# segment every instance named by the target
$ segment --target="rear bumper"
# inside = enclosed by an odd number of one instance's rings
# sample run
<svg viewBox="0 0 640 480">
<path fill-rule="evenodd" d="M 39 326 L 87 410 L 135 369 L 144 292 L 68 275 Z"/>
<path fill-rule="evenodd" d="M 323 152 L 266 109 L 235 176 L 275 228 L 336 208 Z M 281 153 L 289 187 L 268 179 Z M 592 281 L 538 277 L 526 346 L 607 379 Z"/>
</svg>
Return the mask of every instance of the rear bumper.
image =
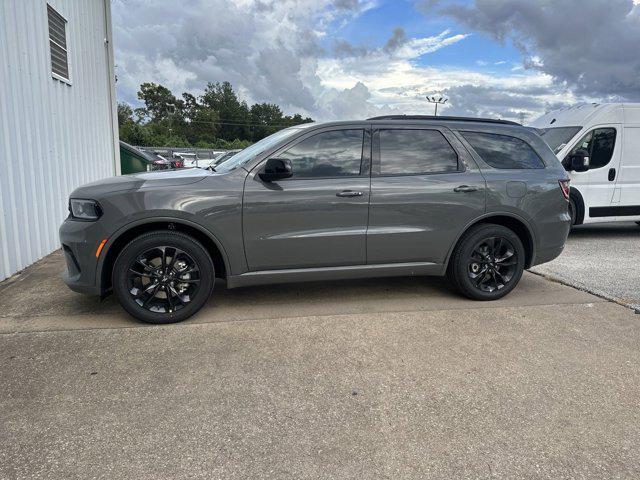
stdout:
<svg viewBox="0 0 640 480">
<path fill-rule="evenodd" d="M 538 265 L 552 261 L 560 255 L 564 249 L 564 244 L 558 247 L 546 248 L 538 251 L 532 266 Z"/>
<path fill-rule="evenodd" d="M 559 256 L 564 249 L 571 225 L 571 221 L 569 213 L 564 211 L 559 214 L 549 216 L 543 219 L 538 219 L 539 230 L 538 243 L 531 266 L 542 264 L 551 261 Z"/>
</svg>

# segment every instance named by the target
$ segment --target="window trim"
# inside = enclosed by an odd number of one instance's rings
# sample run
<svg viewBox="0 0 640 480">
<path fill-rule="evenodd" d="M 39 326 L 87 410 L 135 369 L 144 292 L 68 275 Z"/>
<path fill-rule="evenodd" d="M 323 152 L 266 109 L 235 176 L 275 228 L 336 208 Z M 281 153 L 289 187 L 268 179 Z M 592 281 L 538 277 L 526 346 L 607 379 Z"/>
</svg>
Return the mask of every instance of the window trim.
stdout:
<svg viewBox="0 0 640 480">
<path fill-rule="evenodd" d="M 371 130 L 369 126 L 363 125 L 346 125 L 344 126 L 323 128 L 307 132 L 303 135 L 282 146 L 262 160 L 255 168 L 256 172 L 256 176 L 261 172 L 269 159 L 274 158 L 278 158 L 282 153 L 304 141 L 314 136 L 334 131 L 355 130 L 361 130 L 363 133 L 363 140 L 361 153 L 360 174 L 354 175 L 334 176 L 312 177 L 297 177 L 295 176 L 277 181 L 280 182 L 326 180 L 357 178 L 366 178 L 370 177 L 371 167 Z"/>
<path fill-rule="evenodd" d="M 459 130 L 459 135 L 476 160 L 480 160 L 487 168 L 497 171 L 526 171 L 530 170 L 537 171 L 547 169 L 549 166 L 532 145 L 525 139 L 512 134 L 499 133 L 475 130 Z M 473 133 L 483 135 L 490 135 L 514 138 L 523 142 L 531 149 L 540 161 L 542 167 L 528 168 L 498 168 L 488 163 L 476 150 L 468 139 L 463 135 L 466 133 Z"/>
<path fill-rule="evenodd" d="M 568 159 L 569 156 L 579 144 L 582 139 L 587 135 L 597 130 L 601 130 L 606 129 L 614 130 L 615 134 L 614 141 L 614 146 L 609 161 L 604 165 L 600 167 L 590 167 L 590 170 L 596 170 L 609 167 L 610 163 L 613 161 L 615 152 L 618 145 L 619 133 L 617 126 L 601 125 L 599 126 L 591 126 L 589 130 L 586 130 L 584 134 L 580 135 L 575 135 L 578 139 L 571 147 L 567 152 L 565 156 L 562 161 L 563 162 Z M 589 152 L 590 158 L 591 156 L 591 152 Z"/>
<path fill-rule="evenodd" d="M 67 18 L 55 8 L 50 3 L 46 2 L 47 36 L 48 43 L 47 44 L 47 55 L 49 68 L 52 78 L 70 86 L 73 85 L 71 70 L 71 64 L 69 44 L 68 27 L 69 22 Z M 64 21 L 65 27 L 64 33 L 67 46 L 64 47 L 51 38 L 50 32 L 49 15 L 49 9 L 57 15 Z M 68 78 L 54 72 L 53 69 L 51 47 L 51 42 L 61 49 L 64 50 L 66 58 Z"/>
<path fill-rule="evenodd" d="M 380 178 L 405 177 L 409 176 L 416 177 L 438 175 L 455 174 L 464 173 L 467 169 L 465 163 L 462 159 L 460 153 L 454 146 L 445 129 L 435 126 L 405 125 L 396 125 L 382 126 L 375 126 L 373 131 L 372 150 L 372 177 Z M 447 170 L 431 172 L 417 173 L 381 173 L 381 162 L 380 133 L 381 130 L 418 130 L 435 131 L 441 134 L 442 136 L 449 145 L 456 156 L 457 170 Z"/>
</svg>

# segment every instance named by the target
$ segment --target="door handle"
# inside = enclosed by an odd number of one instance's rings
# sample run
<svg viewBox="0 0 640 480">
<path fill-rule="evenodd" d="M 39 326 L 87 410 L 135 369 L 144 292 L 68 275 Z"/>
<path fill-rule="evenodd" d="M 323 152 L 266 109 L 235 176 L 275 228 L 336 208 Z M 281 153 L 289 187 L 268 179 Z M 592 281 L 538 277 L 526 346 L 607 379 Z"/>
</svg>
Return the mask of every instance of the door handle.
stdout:
<svg viewBox="0 0 640 480">
<path fill-rule="evenodd" d="M 474 186 L 462 185 L 455 188 L 454 187 L 454 192 L 461 193 L 466 193 L 477 192 L 478 188 Z"/>
<path fill-rule="evenodd" d="M 616 176 L 616 169 L 614 168 L 610 168 L 608 174 L 608 180 L 610 181 L 614 181 Z"/>
<path fill-rule="evenodd" d="M 336 196 L 341 198 L 346 197 L 359 197 L 363 195 L 363 192 L 359 191 L 356 191 L 347 190 L 340 192 L 336 193 Z"/>
</svg>

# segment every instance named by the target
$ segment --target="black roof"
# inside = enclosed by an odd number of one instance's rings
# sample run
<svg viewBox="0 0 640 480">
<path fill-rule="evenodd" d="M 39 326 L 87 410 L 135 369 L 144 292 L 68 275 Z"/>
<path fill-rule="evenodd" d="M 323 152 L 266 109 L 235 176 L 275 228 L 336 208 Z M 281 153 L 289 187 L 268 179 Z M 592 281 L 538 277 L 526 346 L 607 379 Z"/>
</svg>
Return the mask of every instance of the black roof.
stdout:
<svg viewBox="0 0 640 480">
<path fill-rule="evenodd" d="M 387 115 L 383 116 L 378 116 L 367 119 L 368 121 L 385 120 L 407 120 L 411 121 L 416 120 L 431 120 L 455 122 L 473 122 L 497 124 L 522 126 L 521 124 L 512 121 L 497 119 L 478 118 L 468 117 L 442 116 L 418 115 Z"/>
</svg>

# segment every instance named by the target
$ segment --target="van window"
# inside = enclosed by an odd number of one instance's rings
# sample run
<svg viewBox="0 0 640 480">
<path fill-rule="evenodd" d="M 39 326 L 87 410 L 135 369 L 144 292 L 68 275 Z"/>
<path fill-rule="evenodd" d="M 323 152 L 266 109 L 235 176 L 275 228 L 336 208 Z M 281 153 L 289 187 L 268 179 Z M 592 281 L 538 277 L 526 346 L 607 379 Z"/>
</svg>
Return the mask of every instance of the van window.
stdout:
<svg viewBox="0 0 640 480">
<path fill-rule="evenodd" d="M 563 149 L 582 128 L 578 126 L 570 126 L 568 127 L 557 127 L 553 128 L 537 129 L 537 132 L 556 154 Z"/>
<path fill-rule="evenodd" d="M 609 164 L 612 158 L 615 145 L 616 135 L 616 130 L 613 128 L 601 128 L 592 130 L 585 135 L 572 150 L 569 155 L 574 154 L 580 150 L 586 150 L 590 158 L 590 169 L 601 168 Z"/>
<path fill-rule="evenodd" d="M 382 129 L 379 134 L 380 142 L 380 175 L 418 175 L 458 171 L 458 156 L 444 136 L 438 130 L 418 129 Z"/>
<path fill-rule="evenodd" d="M 349 176 L 355 176 L 360 175 L 362 157 L 364 132 L 361 128 L 351 130 L 339 130 L 323 132 L 312 136 L 296 144 L 283 153 L 278 155 L 279 158 L 290 160 L 294 178 L 319 178 Z"/>
<path fill-rule="evenodd" d="M 497 169 L 540 169 L 545 167 L 544 163 L 538 155 L 528 143 L 521 139 L 515 137 L 504 135 L 475 132 L 460 132 L 465 139 L 470 143 L 473 148 L 485 163 Z"/>
</svg>

